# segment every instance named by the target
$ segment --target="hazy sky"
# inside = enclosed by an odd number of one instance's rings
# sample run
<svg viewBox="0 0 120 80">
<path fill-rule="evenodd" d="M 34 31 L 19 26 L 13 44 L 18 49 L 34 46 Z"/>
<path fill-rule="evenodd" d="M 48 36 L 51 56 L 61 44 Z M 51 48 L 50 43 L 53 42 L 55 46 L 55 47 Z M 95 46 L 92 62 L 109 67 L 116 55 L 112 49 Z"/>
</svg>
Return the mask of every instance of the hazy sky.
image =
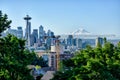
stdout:
<svg viewBox="0 0 120 80">
<path fill-rule="evenodd" d="M 72 32 L 79 28 L 83 28 L 92 33 L 99 34 L 120 34 L 120 0 L 0 0 L 0 10 L 2 10 L 2 12 L 8 14 L 8 18 L 12 20 L 12 25 L 11 23 L 12 28 L 17 28 L 17 26 L 22 26 L 24 30 L 25 28 L 25 22 L 23 19 L 27 14 L 32 17 L 31 23 L 32 27 L 32 29 L 35 28 L 39 29 L 37 28 L 41 25 L 43 25 L 46 31 L 49 29 L 56 33 L 57 34 L 62 34 Z"/>
</svg>

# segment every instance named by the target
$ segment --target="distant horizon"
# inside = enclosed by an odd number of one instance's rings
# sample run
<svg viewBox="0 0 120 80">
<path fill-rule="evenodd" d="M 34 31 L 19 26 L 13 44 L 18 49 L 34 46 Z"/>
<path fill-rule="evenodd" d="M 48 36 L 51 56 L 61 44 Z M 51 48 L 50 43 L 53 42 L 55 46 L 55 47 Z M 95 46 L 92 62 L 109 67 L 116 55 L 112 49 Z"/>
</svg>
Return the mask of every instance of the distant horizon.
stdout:
<svg viewBox="0 0 120 80">
<path fill-rule="evenodd" d="M 34 1 L 26 0 L 22 0 L 18 1 L 14 0 L 1 0 L 0 5 L 0 9 L 4 15 L 5 13 L 8 15 L 8 19 L 11 20 L 12 20 L 11 28 L 15 29 L 19 26 L 23 27 L 23 31 L 25 31 L 26 23 L 24 19 L 23 18 L 27 15 L 28 15 L 33 18 L 30 20 L 31 24 L 31 33 L 33 29 L 39 29 L 39 25 L 43 25 L 45 31 L 49 30 L 49 29 L 55 33 L 55 35 L 57 35 L 69 33 L 73 32 L 77 29 L 82 28 L 94 34 L 110 34 L 119 35 L 120 33 L 120 0 L 68 0 L 57 0 L 59 1 L 53 0 L 38 0 Z"/>
<path fill-rule="evenodd" d="M 82 35 L 110 35 L 119 36 L 120 38 L 120 34 L 116 35 L 118 34 L 98 34 L 90 32 L 89 33 L 91 34 L 79 34 Z M 75 35 L 73 33 L 77 30 L 82 29 L 84 28 L 78 28 L 80 29 L 77 29 L 72 32 L 65 33 L 59 34 L 54 34 L 57 35 Z M 16 28 L 13 28 L 11 25 L 10 29 L 14 29 L 17 30 L 17 26 Z M 50 30 L 53 32 L 55 32 L 51 30 L 52 29 L 49 29 L 45 30 L 46 34 L 48 30 Z M 25 35 L 25 30 L 23 30 L 23 35 L 24 33 Z M 32 28 L 31 31 L 31 35 L 33 31 L 33 30 Z M 18 26 L 18 27 L 22 27 L 22 29 L 24 28 L 22 26 Z M 38 34 L 39 32 L 39 27 L 38 29 Z M 87 31 L 88 30 L 86 30 L 86 31 Z M 84 29 L 84 30 L 85 30 L 85 29 Z"/>
</svg>

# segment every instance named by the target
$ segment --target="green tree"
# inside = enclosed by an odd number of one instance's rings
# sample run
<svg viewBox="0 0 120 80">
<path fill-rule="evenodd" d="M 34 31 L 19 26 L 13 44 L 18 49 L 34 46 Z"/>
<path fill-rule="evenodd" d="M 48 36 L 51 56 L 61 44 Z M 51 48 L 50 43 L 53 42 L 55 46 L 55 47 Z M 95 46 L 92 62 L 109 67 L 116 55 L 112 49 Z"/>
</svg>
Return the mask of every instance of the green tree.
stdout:
<svg viewBox="0 0 120 80">
<path fill-rule="evenodd" d="M 48 63 L 47 65 L 48 61 L 46 61 L 41 57 L 36 56 L 32 63 L 32 65 L 38 65 L 42 67 L 48 67 Z"/>
<path fill-rule="evenodd" d="M 119 80 L 120 78 L 120 41 L 116 47 L 112 44 L 110 42 L 106 42 L 102 48 L 101 46 L 99 47 L 91 48 L 89 45 L 86 49 L 76 52 L 76 54 L 72 59 L 68 60 L 67 60 L 63 63 L 64 65 L 65 66 L 69 68 L 65 70 L 60 72 L 56 72 L 54 75 L 54 78 L 51 80 Z M 72 65 L 70 64 L 72 63 Z M 71 63 L 70 62 L 71 60 Z M 69 76 L 66 76 L 67 75 Z M 59 78 L 60 77 L 62 78 Z"/>
<path fill-rule="evenodd" d="M 25 46 L 25 40 L 19 39 L 16 37 L 12 35 L 8 35 L 7 37 L 1 38 L 0 39 L 0 80 L 33 80 L 33 78 L 30 74 L 30 68 L 29 70 L 27 66 L 33 61 L 35 54 L 34 52 L 29 52 L 31 51 L 26 50 L 24 46 Z M 12 21 L 7 20 L 7 15 L 2 15 L 1 10 L 0 13 L 0 33 L 8 28 L 9 28 L 9 26 L 11 22 Z"/>
<path fill-rule="evenodd" d="M 1 33 L 5 30 L 10 27 L 10 23 L 13 21 L 9 20 L 8 19 L 8 18 L 6 14 L 4 14 L 3 16 L 2 11 L 0 11 L 0 35 L 1 37 Z"/>
</svg>

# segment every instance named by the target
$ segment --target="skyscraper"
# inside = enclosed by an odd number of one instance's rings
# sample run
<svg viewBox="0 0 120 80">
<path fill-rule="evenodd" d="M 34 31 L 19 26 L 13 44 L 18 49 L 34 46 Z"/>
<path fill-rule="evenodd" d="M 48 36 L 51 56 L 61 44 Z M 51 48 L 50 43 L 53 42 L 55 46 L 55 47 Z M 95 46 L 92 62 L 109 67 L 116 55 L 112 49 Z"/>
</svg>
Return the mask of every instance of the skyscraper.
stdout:
<svg viewBox="0 0 120 80">
<path fill-rule="evenodd" d="M 96 45 L 97 47 L 99 43 L 101 46 L 102 46 L 104 42 L 103 39 L 104 38 L 99 37 L 97 38 L 96 39 Z"/>
<path fill-rule="evenodd" d="M 73 46 L 77 46 L 77 38 L 74 38 L 73 41 Z"/>
<path fill-rule="evenodd" d="M 49 37 L 53 37 L 54 36 L 54 32 L 53 32 L 50 30 L 48 30 L 47 35 Z"/>
<path fill-rule="evenodd" d="M 77 47 L 78 49 L 82 49 L 82 39 L 77 39 Z"/>
<path fill-rule="evenodd" d="M 68 35 L 67 42 L 67 46 L 72 46 L 73 44 L 73 36 L 72 35 Z"/>
<path fill-rule="evenodd" d="M 23 38 L 23 32 L 22 27 L 17 27 L 17 37 L 19 38 Z"/>
<path fill-rule="evenodd" d="M 16 29 L 12 29 L 10 27 L 6 33 L 6 35 L 9 34 L 13 35 L 17 37 L 17 30 Z"/>
<path fill-rule="evenodd" d="M 38 41 L 38 29 L 33 29 L 33 33 L 32 34 L 34 37 L 34 43 L 37 43 Z"/>
<path fill-rule="evenodd" d="M 42 25 L 40 25 L 39 30 L 39 40 L 42 41 L 43 41 L 45 34 L 45 33 L 44 29 Z"/>
</svg>

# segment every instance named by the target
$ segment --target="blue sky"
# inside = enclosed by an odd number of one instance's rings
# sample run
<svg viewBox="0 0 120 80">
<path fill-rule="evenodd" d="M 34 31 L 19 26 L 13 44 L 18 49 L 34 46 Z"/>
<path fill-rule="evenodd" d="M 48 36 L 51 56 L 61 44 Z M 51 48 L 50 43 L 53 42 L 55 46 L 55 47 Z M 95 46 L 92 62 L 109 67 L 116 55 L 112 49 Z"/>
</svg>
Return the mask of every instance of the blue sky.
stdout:
<svg viewBox="0 0 120 80">
<path fill-rule="evenodd" d="M 32 18 L 31 22 L 32 28 L 33 29 L 37 28 L 37 30 L 40 25 L 43 25 L 46 31 L 49 29 L 56 33 L 57 34 L 62 34 L 72 32 L 79 28 L 83 28 L 92 33 L 97 34 L 120 34 L 120 0 L 0 0 L 0 10 L 2 10 L 2 12 L 8 14 L 8 18 L 12 20 L 12 25 L 11 23 L 12 28 L 17 28 L 17 26 L 22 26 L 24 30 L 25 28 L 25 22 L 23 19 L 27 14 L 31 16 Z"/>
</svg>

